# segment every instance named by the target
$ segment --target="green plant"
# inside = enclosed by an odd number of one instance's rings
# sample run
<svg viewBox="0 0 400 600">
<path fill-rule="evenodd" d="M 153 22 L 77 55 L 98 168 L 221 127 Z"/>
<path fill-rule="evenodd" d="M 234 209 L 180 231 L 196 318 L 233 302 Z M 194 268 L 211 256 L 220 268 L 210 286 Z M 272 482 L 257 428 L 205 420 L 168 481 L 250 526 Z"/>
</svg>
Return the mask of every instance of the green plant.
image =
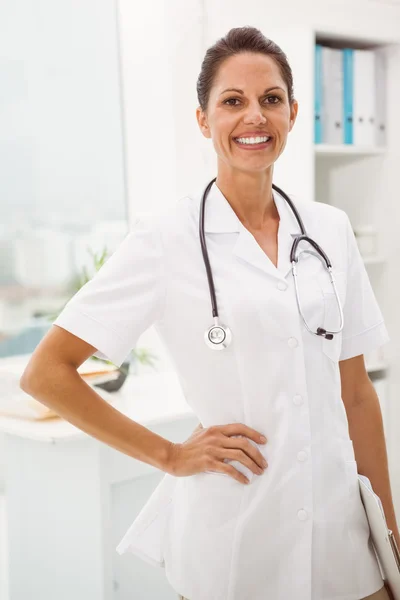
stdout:
<svg viewBox="0 0 400 600">
<path fill-rule="evenodd" d="M 131 352 L 132 359 L 143 365 L 146 365 L 156 369 L 156 362 L 159 359 L 147 349 L 143 348 L 134 348 Z M 71 291 L 73 296 L 94 276 L 89 274 L 86 266 L 84 266 L 81 273 L 74 277 L 71 283 Z M 109 257 L 107 248 L 104 247 L 103 251 L 98 254 L 88 247 L 87 250 L 91 256 L 93 261 L 94 273 L 99 271 Z M 47 318 L 53 322 L 62 311 L 68 302 L 68 299 L 59 311 L 48 316 Z M 93 356 L 92 359 L 100 361 L 107 364 L 113 364 L 111 361 Z M 124 372 L 124 368 L 121 366 L 119 370 Z"/>
</svg>

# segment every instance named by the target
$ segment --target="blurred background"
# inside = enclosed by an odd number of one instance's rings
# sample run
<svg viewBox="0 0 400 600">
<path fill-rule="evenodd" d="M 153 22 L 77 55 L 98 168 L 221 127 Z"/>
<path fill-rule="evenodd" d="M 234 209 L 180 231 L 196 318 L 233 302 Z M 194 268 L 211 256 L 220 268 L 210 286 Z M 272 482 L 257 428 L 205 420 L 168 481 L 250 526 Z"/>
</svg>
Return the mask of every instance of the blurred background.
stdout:
<svg viewBox="0 0 400 600">
<path fill-rule="evenodd" d="M 147 3 L 124 0 L 3 0 L 0 4 L 0 522 L 0 600 L 74 598 L 78 600 L 176 598 L 162 571 L 132 556 L 116 557 L 114 547 L 163 475 L 129 463 L 65 423 L 41 419 L 39 413 L 12 414 L 5 409 L 17 401 L 10 372 L 16 377 L 50 326 L 53 319 L 77 288 L 80 275 L 92 276 L 102 252 L 112 253 L 141 214 L 159 211 L 207 183 L 216 174 L 216 159 L 211 143 L 200 134 L 196 119 L 196 82 L 206 48 L 233 27 L 253 24 L 283 48 L 293 69 L 295 95 L 300 105 L 298 120 L 274 172 L 274 181 L 295 199 L 329 203 L 344 209 L 350 218 L 392 341 L 386 347 L 366 357 L 369 373 L 379 395 L 383 415 L 395 509 L 400 515 L 400 469 L 396 463 L 400 448 L 400 338 L 398 267 L 400 208 L 398 189 L 400 114 L 400 0 L 282 0 L 278 3 L 267 0 L 153 0 Z M 114 398 L 126 403 L 125 395 L 135 389 L 149 400 L 142 421 L 170 439 L 187 436 L 197 424 L 182 402 L 176 406 L 172 363 L 152 328 L 143 335 L 139 344 L 159 358 L 156 372 L 137 359 L 136 368 Z M 60 522 L 66 513 L 66 499 L 81 494 L 102 506 L 90 531 L 85 529 L 85 510 L 78 504 L 68 523 L 75 523 L 97 545 L 84 548 L 75 539 L 63 540 Z M 41 525 L 35 509 L 55 493 L 49 483 L 58 479 L 71 482 L 62 499 L 54 495 L 59 517 L 52 522 L 60 531 L 57 539 L 51 539 L 47 508 Z M 59 565 L 68 558 L 67 547 L 76 555 L 78 546 L 84 554 L 66 575 Z M 170 384 L 171 408 L 167 410 L 154 398 Z M 77 478 L 75 468 L 83 468 L 82 452 L 91 475 L 97 469 L 90 493 L 85 470 Z M 61 555 L 50 551 L 59 540 Z M 69 467 L 62 474 L 63 459 Z"/>
</svg>

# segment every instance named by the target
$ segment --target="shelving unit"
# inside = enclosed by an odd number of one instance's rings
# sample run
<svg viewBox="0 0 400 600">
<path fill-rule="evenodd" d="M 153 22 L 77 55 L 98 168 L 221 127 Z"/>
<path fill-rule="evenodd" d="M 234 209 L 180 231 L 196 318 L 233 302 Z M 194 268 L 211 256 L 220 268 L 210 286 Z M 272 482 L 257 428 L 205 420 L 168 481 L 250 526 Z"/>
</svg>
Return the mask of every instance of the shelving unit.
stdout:
<svg viewBox="0 0 400 600">
<path fill-rule="evenodd" d="M 356 156 L 371 156 L 386 155 L 386 148 L 377 146 L 373 147 L 362 147 L 349 144 L 338 145 L 316 144 L 314 146 L 315 155 L 318 157 L 327 157 Z"/>
<path fill-rule="evenodd" d="M 361 225 L 373 225 L 376 230 L 378 250 L 376 255 L 363 257 L 374 292 L 387 324 L 392 307 L 386 292 L 388 288 L 387 273 L 390 266 L 388 259 L 391 255 L 387 245 L 387 219 L 383 218 L 384 211 L 390 211 L 391 206 L 398 200 L 386 184 L 387 166 L 391 158 L 391 148 L 387 139 L 384 146 L 363 147 L 349 144 L 338 145 L 313 144 L 314 164 L 314 199 L 340 208 L 347 213 L 354 229 Z M 380 359 L 376 356 L 365 356 L 366 368 L 375 387 L 380 401 L 388 445 L 395 444 L 394 436 L 389 440 L 393 422 L 390 399 L 390 379 L 394 369 L 384 347 Z M 315 33 L 314 42 L 334 47 L 373 48 L 378 47 L 384 49 L 389 70 L 390 66 L 389 54 L 392 46 L 384 41 L 346 37 L 342 39 L 334 35 Z M 387 110 L 386 135 L 393 125 L 389 124 L 390 114 Z M 389 98 L 388 90 L 382 90 L 382 98 Z M 390 70 L 387 74 L 387 86 L 391 76 Z"/>
</svg>

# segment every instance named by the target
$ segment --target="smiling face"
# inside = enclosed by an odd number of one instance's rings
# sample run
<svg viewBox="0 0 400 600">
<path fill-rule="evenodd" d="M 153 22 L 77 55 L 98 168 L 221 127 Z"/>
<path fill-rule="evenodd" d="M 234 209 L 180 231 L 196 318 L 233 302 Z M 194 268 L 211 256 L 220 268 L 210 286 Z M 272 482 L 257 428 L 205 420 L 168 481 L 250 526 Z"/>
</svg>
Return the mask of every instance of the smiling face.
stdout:
<svg viewBox="0 0 400 600">
<path fill-rule="evenodd" d="M 298 107 L 296 100 L 290 103 L 286 84 L 280 72 L 278 65 L 272 57 L 258 53 L 241 53 L 227 59 L 221 64 L 211 89 L 207 109 L 205 113 L 198 107 L 196 114 L 199 126 L 204 136 L 212 139 L 215 150 L 218 156 L 219 169 L 234 169 L 257 172 L 269 169 L 284 150 L 288 134 L 291 130 L 296 119 Z M 254 145 L 247 142 L 259 142 Z"/>
</svg>

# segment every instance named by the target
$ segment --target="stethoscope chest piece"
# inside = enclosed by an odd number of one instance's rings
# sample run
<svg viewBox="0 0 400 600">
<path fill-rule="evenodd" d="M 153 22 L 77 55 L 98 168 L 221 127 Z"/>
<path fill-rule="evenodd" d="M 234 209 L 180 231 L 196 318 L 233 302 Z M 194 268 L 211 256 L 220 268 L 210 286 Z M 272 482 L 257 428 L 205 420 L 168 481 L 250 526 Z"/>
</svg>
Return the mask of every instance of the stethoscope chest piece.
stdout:
<svg viewBox="0 0 400 600">
<path fill-rule="evenodd" d="M 229 328 L 223 325 L 219 324 L 215 324 L 206 331 L 204 336 L 207 346 L 214 350 L 222 350 L 228 347 L 231 342 L 232 338 L 232 334 Z"/>
</svg>

